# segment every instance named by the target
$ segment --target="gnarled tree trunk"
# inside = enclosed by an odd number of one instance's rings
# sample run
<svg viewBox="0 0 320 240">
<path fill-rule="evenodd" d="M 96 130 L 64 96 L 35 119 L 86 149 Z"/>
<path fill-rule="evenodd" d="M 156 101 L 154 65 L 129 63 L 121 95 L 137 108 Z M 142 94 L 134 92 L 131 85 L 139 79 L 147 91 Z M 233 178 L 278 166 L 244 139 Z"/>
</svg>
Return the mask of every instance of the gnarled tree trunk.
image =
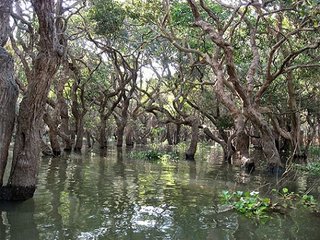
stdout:
<svg viewBox="0 0 320 240">
<path fill-rule="evenodd" d="M 69 117 L 68 112 L 67 105 L 66 102 L 64 107 L 64 105 L 60 105 L 60 114 L 61 118 L 60 133 L 64 135 L 63 136 L 62 138 L 64 142 L 64 151 L 69 152 L 71 152 L 73 143 L 72 141 L 70 128 L 69 123 Z"/>
<path fill-rule="evenodd" d="M 199 136 L 199 128 L 200 122 L 198 118 L 195 118 L 191 120 L 191 141 L 188 149 L 186 152 L 186 160 L 194 160 L 195 154 L 196 153 Z"/>
<path fill-rule="evenodd" d="M 134 145 L 134 129 L 132 121 L 131 123 L 130 121 L 126 128 L 126 137 L 125 142 L 126 140 L 126 146 L 131 147 L 135 146 Z"/>
<path fill-rule="evenodd" d="M 60 156 L 61 152 L 60 144 L 58 138 L 58 128 L 57 123 L 50 114 L 48 109 L 47 111 L 44 115 L 44 120 L 47 125 L 48 125 L 49 129 L 49 138 L 52 151 L 52 154 L 55 156 Z"/>
<path fill-rule="evenodd" d="M 57 102 L 60 113 L 61 122 L 59 132 L 62 139 L 64 143 L 64 151 L 69 152 L 71 152 L 72 148 L 71 132 L 70 129 L 68 105 L 63 94 L 64 88 L 65 82 L 66 84 L 67 78 L 60 80 L 56 87 L 57 97 Z"/>
<path fill-rule="evenodd" d="M 117 147 L 121 147 L 123 146 L 123 142 L 124 134 L 125 124 L 121 123 L 123 122 L 117 121 L 116 120 L 117 126 L 117 128 L 115 134 L 116 132 L 116 141 L 117 139 L 116 145 Z"/>
<path fill-rule="evenodd" d="M 180 143 L 180 136 L 181 128 L 181 124 L 177 123 L 176 125 L 176 129 L 174 135 L 174 145 L 176 145 Z"/>
<path fill-rule="evenodd" d="M 104 114 L 101 114 L 100 117 L 99 135 L 99 144 L 101 149 L 106 148 L 107 146 L 107 139 L 106 132 L 107 124 L 107 120 L 104 116 Z"/>
<path fill-rule="evenodd" d="M 270 126 L 267 121 L 263 118 L 262 114 L 255 109 L 253 108 L 248 108 L 247 110 L 248 116 L 254 125 L 259 131 L 260 132 L 262 149 L 266 157 L 269 167 L 270 171 L 278 173 L 278 168 L 282 169 L 283 168 L 283 164 L 281 162 L 280 155 L 275 142 L 275 137 Z"/>
<path fill-rule="evenodd" d="M 168 123 L 166 125 L 166 140 L 167 140 L 169 145 L 173 145 L 173 138 L 171 125 L 172 124 Z"/>
<path fill-rule="evenodd" d="M 32 197 L 36 188 L 38 165 L 40 158 L 40 148 L 41 144 L 40 131 L 41 123 L 43 116 L 47 97 L 50 87 L 51 82 L 58 69 L 60 59 L 57 53 L 57 49 L 58 45 L 55 26 L 54 4 L 54 0 L 33 0 L 32 4 L 38 17 L 40 38 L 39 41 L 39 52 L 35 60 L 32 73 L 32 78 L 21 102 L 19 110 L 17 129 L 16 133 L 12 165 L 11 171 L 7 186 L 2 188 L 1 197 L 8 200 L 24 200 Z"/>
<path fill-rule="evenodd" d="M 93 147 L 94 143 L 94 139 L 92 135 L 90 130 L 88 129 L 87 128 L 85 132 L 86 134 L 87 146 L 89 149 Z"/>
<path fill-rule="evenodd" d="M 79 118 L 76 119 L 76 139 L 74 149 L 75 152 L 81 152 L 82 146 L 83 146 L 84 128 L 84 117 L 83 115 L 79 115 Z"/>
<path fill-rule="evenodd" d="M 250 172 L 254 170 L 254 163 L 252 159 L 250 159 L 249 152 L 249 144 L 250 140 L 249 137 L 245 131 L 245 117 L 241 114 L 239 114 L 236 119 L 235 122 L 236 135 L 235 136 L 235 148 L 240 158 L 241 164 L 246 170 Z"/>
<path fill-rule="evenodd" d="M 11 141 L 12 134 L 14 126 L 16 103 L 18 95 L 18 88 L 16 83 L 14 80 L 14 64 L 12 58 L 3 47 L 7 41 L 9 30 L 9 21 L 10 11 L 12 0 L 5 0 L 0 3 L 0 68 L 0 136 L 0 188 L 3 182 L 3 177 L 7 162 L 9 146 Z"/>
<path fill-rule="evenodd" d="M 300 113 L 298 109 L 296 97 L 296 93 L 293 81 L 293 72 L 289 71 L 286 76 L 288 92 L 288 105 L 290 113 L 291 128 L 292 146 L 291 146 L 293 154 L 296 157 L 300 160 L 306 157 L 304 152 L 302 150 L 302 146 L 303 144 L 301 140 L 301 126 Z"/>
</svg>

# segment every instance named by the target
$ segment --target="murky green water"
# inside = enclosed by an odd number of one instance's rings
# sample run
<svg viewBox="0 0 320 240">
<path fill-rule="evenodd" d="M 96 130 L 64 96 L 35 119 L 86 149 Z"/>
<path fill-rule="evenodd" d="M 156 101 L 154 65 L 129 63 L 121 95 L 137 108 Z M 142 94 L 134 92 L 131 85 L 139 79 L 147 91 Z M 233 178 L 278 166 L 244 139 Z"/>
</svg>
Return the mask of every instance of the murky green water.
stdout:
<svg viewBox="0 0 320 240">
<path fill-rule="evenodd" d="M 232 211 L 222 212 L 217 203 L 217 195 L 224 189 L 235 190 L 240 189 L 251 190 L 264 189 L 270 179 L 262 173 L 257 172 L 252 176 L 243 175 L 238 168 L 217 164 L 218 157 L 214 154 L 206 154 L 195 163 L 183 161 L 170 162 L 166 161 L 152 163 L 128 159 L 126 153 L 121 154 L 114 150 L 109 150 L 104 157 L 92 153 L 81 156 L 73 155 L 55 159 L 48 158 L 44 159 L 41 165 L 39 179 L 39 186 L 33 199 L 18 204 L 6 203 L 0 203 L 1 218 L 0 225 L 0 239 L 21 239 L 25 240 L 48 239 L 178 239 L 274 239 L 320 239 L 320 217 L 303 210 L 293 210 L 290 215 L 274 215 L 272 220 L 266 224 L 257 224 Z M 308 179 L 303 177 L 295 183 L 293 187 L 299 190 L 305 190 L 312 183 L 308 183 Z M 319 192 L 316 186 L 315 193 Z"/>
</svg>

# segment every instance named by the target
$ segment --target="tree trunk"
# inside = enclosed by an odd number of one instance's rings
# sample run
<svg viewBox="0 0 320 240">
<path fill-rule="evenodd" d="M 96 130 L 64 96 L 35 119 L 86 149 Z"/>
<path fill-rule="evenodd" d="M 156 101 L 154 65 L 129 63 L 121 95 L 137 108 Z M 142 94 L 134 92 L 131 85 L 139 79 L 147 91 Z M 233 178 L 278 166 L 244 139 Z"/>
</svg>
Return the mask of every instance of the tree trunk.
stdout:
<svg viewBox="0 0 320 240">
<path fill-rule="evenodd" d="M 33 82 L 28 85 L 28 89 L 24 96 L 20 105 L 20 113 L 19 111 L 17 130 L 15 140 L 13 160 L 10 178 L 9 179 L 9 185 L 13 192 L 11 198 L 14 200 L 21 200 L 31 198 L 35 190 L 36 184 L 36 179 L 40 157 L 40 147 L 41 143 L 40 134 L 40 127 L 48 92 L 49 92 L 50 82 L 56 70 L 56 64 L 49 59 L 43 54 L 38 60 L 36 69 L 39 69 L 38 74 L 35 74 Z"/>
<path fill-rule="evenodd" d="M 261 141 L 262 149 L 266 157 L 269 166 L 269 170 L 274 173 L 278 173 L 279 171 L 283 171 L 283 165 L 281 162 L 280 155 L 275 142 L 275 137 L 268 123 L 263 117 L 256 109 L 252 108 L 248 108 L 247 110 L 248 116 L 256 128 L 259 129 L 261 136 Z"/>
<path fill-rule="evenodd" d="M 14 79 L 14 63 L 12 57 L 8 53 L 3 47 L 6 43 L 9 35 L 10 29 L 9 20 L 11 7 L 12 5 L 12 0 L 4 0 L 0 2 L 0 68 L 0 134 L 0 188 L 3 183 L 3 177 L 7 162 L 9 148 L 14 127 L 15 117 L 16 104 L 18 95 L 18 88 L 16 83 Z"/>
<path fill-rule="evenodd" d="M 9 25 L 10 18 L 10 14 L 13 0 L 1 0 L 0 5 L 0 23 L 1 21 L 0 28 L 0 47 L 4 47 L 9 37 L 10 29 L 10 23 Z"/>
<path fill-rule="evenodd" d="M 81 114 L 77 120 L 76 129 L 76 139 L 74 149 L 75 152 L 81 152 L 82 147 L 83 145 L 84 129 L 84 119 L 82 115 Z"/>
<path fill-rule="evenodd" d="M 89 148 L 93 148 L 92 147 L 94 143 L 94 139 L 90 131 L 91 130 L 86 129 L 85 133 L 86 132 L 87 147 Z"/>
<path fill-rule="evenodd" d="M 188 150 L 186 152 L 186 160 L 194 160 L 195 154 L 196 153 L 199 136 L 199 127 L 200 123 L 199 119 L 196 118 L 192 120 L 192 122 L 191 141 Z"/>
<path fill-rule="evenodd" d="M 60 144 L 58 140 L 58 134 L 56 130 L 54 129 L 49 129 L 49 135 L 50 143 L 53 155 L 56 156 L 60 156 L 61 154 Z"/>
<path fill-rule="evenodd" d="M 127 126 L 126 135 L 126 146 L 131 147 L 135 146 L 134 145 L 134 132 L 132 124 L 134 123 L 130 122 Z"/>
<path fill-rule="evenodd" d="M 28 87 L 20 104 L 19 113 L 17 121 L 17 130 L 15 138 L 12 166 L 7 186 L 1 189 L 1 197 L 8 200 L 24 200 L 32 197 L 36 188 L 36 184 L 38 168 L 38 164 L 40 160 L 40 148 L 41 144 L 40 131 L 41 122 L 43 117 L 47 96 L 50 88 L 51 82 L 59 66 L 59 60 L 56 47 L 57 47 L 54 14 L 54 2 L 50 1 L 34 0 L 32 4 L 38 17 L 39 23 L 39 32 L 40 36 L 39 43 L 39 52 L 35 60 L 32 74 L 32 78 L 28 85 Z"/>
<path fill-rule="evenodd" d="M 168 142 L 168 145 L 173 145 L 173 140 L 172 136 L 170 123 L 169 123 L 167 124 L 166 125 L 166 138 Z"/>
<path fill-rule="evenodd" d="M 1 105 L 0 112 L 0 186 L 2 186 L 3 177 L 7 162 L 9 146 L 10 146 L 11 139 L 14 126 L 15 118 L 16 103 L 18 95 L 18 89 L 16 84 L 14 80 L 14 69 L 13 67 L 14 65 L 12 57 L 0 46 L 0 107 Z"/>
<path fill-rule="evenodd" d="M 181 124 L 176 124 L 176 130 L 174 136 L 174 145 L 176 145 L 180 143 L 180 136 L 181 128 Z"/>
<path fill-rule="evenodd" d="M 99 140 L 100 148 L 102 149 L 107 147 L 107 139 L 106 132 L 107 120 L 104 116 L 103 114 L 100 115 L 100 119 L 99 136 Z"/>
<path fill-rule="evenodd" d="M 209 128 L 207 127 L 206 126 L 203 130 L 203 131 L 206 135 L 208 137 L 212 140 L 217 143 L 222 147 L 223 151 L 223 153 L 225 161 L 228 161 L 228 157 L 230 154 L 230 158 L 232 156 L 233 152 L 229 154 L 228 151 L 228 149 L 227 142 L 226 142 L 222 139 L 221 139 L 213 134 Z M 231 163 L 231 160 L 230 161 Z"/>
<path fill-rule="evenodd" d="M 291 128 L 292 144 L 291 149 L 292 147 L 293 155 L 299 158 L 303 155 L 302 151 L 302 147 L 303 143 L 300 141 L 301 137 L 301 126 L 300 113 L 298 110 L 296 98 L 296 94 L 293 81 L 293 75 L 292 71 L 289 71 L 286 76 L 288 92 L 289 99 L 288 100 L 288 105 L 290 113 Z"/>
<path fill-rule="evenodd" d="M 41 151 L 44 156 L 51 156 L 53 155 L 52 150 L 48 145 L 42 138 L 41 140 Z"/>
<path fill-rule="evenodd" d="M 117 140 L 116 146 L 118 147 L 122 147 L 123 145 L 123 141 L 124 133 L 125 125 L 120 123 L 121 124 L 117 124 L 116 136 Z"/>
<path fill-rule="evenodd" d="M 239 115 L 238 115 L 235 121 L 235 127 L 236 131 L 235 140 L 235 147 L 236 151 L 238 154 L 241 162 L 241 166 L 245 168 L 248 172 L 252 172 L 255 168 L 254 163 L 252 159 L 250 159 L 249 152 L 249 144 L 250 140 L 248 135 L 246 134 L 245 129 L 245 117 L 241 114 Z"/>
<path fill-rule="evenodd" d="M 47 125 L 48 125 L 49 129 L 49 138 L 52 151 L 52 154 L 55 156 L 60 156 L 61 152 L 60 144 L 58 140 L 58 131 L 56 123 L 52 118 L 49 112 L 46 112 L 44 115 L 44 120 Z"/>
<path fill-rule="evenodd" d="M 68 64 L 72 66 L 70 69 L 72 70 L 75 76 L 75 77 L 72 88 L 71 95 L 72 104 L 71 107 L 72 113 L 75 119 L 75 131 L 76 137 L 74 149 L 75 152 L 81 152 L 82 146 L 83 146 L 84 128 L 84 117 L 87 112 L 84 99 L 84 85 L 81 86 L 79 85 L 81 81 L 81 76 L 79 68 L 74 64 Z M 78 92 L 80 89 L 80 95 Z M 80 103 L 79 101 L 78 97 L 79 99 L 80 97 Z"/>
<path fill-rule="evenodd" d="M 72 146 L 71 133 L 69 123 L 69 119 L 68 106 L 63 95 L 64 84 L 60 84 L 62 85 L 61 87 L 59 86 L 57 90 L 57 95 L 58 105 L 60 112 L 61 122 L 60 127 L 60 131 L 63 133 L 64 137 L 62 137 L 62 139 L 64 143 L 64 151 L 69 152 L 72 150 Z"/>
</svg>

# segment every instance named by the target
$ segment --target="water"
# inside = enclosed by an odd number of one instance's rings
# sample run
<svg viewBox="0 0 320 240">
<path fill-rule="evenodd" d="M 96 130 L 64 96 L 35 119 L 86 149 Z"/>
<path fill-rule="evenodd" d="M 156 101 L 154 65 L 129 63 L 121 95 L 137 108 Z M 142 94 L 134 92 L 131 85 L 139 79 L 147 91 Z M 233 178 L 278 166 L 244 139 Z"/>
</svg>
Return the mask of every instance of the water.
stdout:
<svg viewBox="0 0 320 240">
<path fill-rule="evenodd" d="M 78 155 L 65 156 L 60 158 L 44 158 L 41 163 L 38 188 L 33 199 L 20 203 L 0 203 L 0 239 L 16 240 L 57 239 L 153 239 L 223 239 L 320 239 L 320 217 L 303 209 L 292 210 L 289 215 L 274 215 L 272 220 L 266 224 L 258 224 L 232 211 L 223 211 L 217 202 L 218 194 L 224 189 L 235 190 L 263 190 L 270 187 L 266 183 L 270 181 L 269 177 L 258 171 L 252 176 L 243 175 L 239 168 L 227 166 L 218 162 L 219 157 L 205 153 L 196 162 L 176 161 L 149 162 L 145 161 L 128 159 L 127 154 L 111 149 L 103 157 L 93 153 L 87 153 L 82 156 Z M 304 192 L 311 183 L 307 176 L 301 176 L 297 182 L 291 186 Z M 319 190 L 314 187 L 314 193 L 318 194 Z"/>
</svg>

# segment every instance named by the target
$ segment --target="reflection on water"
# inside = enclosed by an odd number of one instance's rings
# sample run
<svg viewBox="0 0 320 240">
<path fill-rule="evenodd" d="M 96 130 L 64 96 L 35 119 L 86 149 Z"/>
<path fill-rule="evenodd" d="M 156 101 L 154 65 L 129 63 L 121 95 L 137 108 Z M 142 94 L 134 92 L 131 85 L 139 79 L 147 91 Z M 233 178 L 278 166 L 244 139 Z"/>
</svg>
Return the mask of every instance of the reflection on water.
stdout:
<svg viewBox="0 0 320 240">
<path fill-rule="evenodd" d="M 232 211 L 222 211 L 217 204 L 217 194 L 224 189 L 238 189 L 253 190 L 264 186 L 268 180 L 266 176 L 258 172 L 251 176 L 242 173 L 238 168 L 216 163 L 214 156 L 209 154 L 196 162 L 176 161 L 149 162 L 129 159 L 124 151 L 109 150 L 100 155 L 92 153 L 82 155 L 74 155 L 51 159 L 47 158 L 43 159 L 40 170 L 38 188 L 33 199 L 20 203 L 0 203 L 0 239 L 31 239 L 174 239 L 320 239 L 319 227 L 320 218 L 302 210 L 294 210 L 290 216 L 275 216 L 268 224 L 258 225 Z M 297 188 L 306 188 L 307 179 L 303 176 Z"/>
</svg>

